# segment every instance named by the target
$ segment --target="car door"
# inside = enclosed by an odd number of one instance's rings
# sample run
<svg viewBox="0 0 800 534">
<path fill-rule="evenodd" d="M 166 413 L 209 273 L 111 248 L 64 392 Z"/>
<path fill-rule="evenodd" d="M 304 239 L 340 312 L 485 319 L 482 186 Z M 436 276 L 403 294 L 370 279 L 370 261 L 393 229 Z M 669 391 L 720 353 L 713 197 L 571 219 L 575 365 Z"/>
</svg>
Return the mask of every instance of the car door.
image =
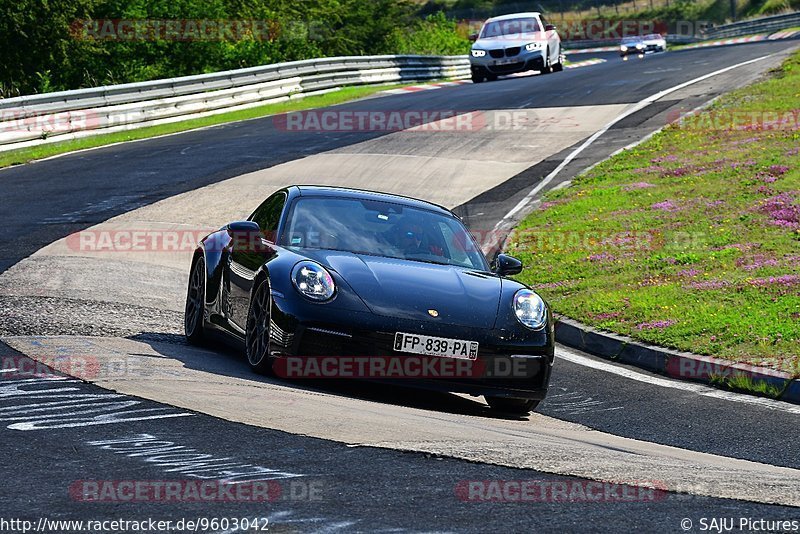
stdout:
<svg viewBox="0 0 800 534">
<path fill-rule="evenodd" d="M 246 325 L 249 308 L 251 291 L 256 273 L 266 261 L 276 254 L 277 231 L 287 197 L 283 190 L 271 196 L 259 206 L 250 219 L 258 224 L 261 229 L 261 235 L 255 236 L 239 236 L 233 239 L 229 256 L 230 318 L 236 329 L 244 332 Z"/>
<path fill-rule="evenodd" d="M 557 63 L 559 59 L 558 56 L 560 53 L 560 39 L 556 29 L 546 20 L 544 16 L 540 16 L 540 23 L 545 34 L 548 48 L 550 51 L 551 64 Z M 552 29 L 548 30 L 546 28 L 550 25 Z"/>
</svg>

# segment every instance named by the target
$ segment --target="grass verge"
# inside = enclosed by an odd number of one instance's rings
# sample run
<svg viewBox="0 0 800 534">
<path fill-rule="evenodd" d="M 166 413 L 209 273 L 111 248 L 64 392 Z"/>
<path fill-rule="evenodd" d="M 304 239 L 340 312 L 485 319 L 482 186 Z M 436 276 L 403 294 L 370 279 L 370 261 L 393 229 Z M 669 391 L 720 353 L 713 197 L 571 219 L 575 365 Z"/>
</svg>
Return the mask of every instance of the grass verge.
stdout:
<svg viewBox="0 0 800 534">
<path fill-rule="evenodd" d="M 222 113 L 215 115 L 160 125 L 150 126 L 123 132 L 100 134 L 83 138 L 0 152 L 0 168 L 83 149 L 98 147 L 110 144 L 152 137 L 231 122 L 261 117 L 293 111 L 330 106 L 372 95 L 381 91 L 407 86 L 409 84 L 393 84 L 391 85 L 351 86 L 332 92 L 279 103 L 268 104 L 247 109 Z"/>
<path fill-rule="evenodd" d="M 556 312 L 600 328 L 664 346 L 782 370 L 800 377 L 800 53 L 794 55 L 767 79 L 724 96 L 706 111 L 671 125 L 645 143 L 609 159 L 576 179 L 571 187 L 547 194 L 541 206 L 521 223 L 510 242 L 509 252 L 520 257 L 527 266 L 519 278 L 539 290 Z"/>
</svg>

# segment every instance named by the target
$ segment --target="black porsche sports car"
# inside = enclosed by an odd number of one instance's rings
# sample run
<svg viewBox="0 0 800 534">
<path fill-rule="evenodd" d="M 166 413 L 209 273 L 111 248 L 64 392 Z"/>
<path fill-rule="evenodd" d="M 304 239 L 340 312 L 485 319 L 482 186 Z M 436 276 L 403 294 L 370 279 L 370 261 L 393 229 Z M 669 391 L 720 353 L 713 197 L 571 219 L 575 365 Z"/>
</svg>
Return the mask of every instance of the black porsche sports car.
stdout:
<svg viewBox="0 0 800 534">
<path fill-rule="evenodd" d="M 546 303 L 527 286 L 505 277 L 522 271 L 522 262 L 500 253 L 491 267 L 460 219 L 445 208 L 424 201 L 380 193 L 332 187 L 294 186 L 279 190 L 264 201 L 246 221 L 233 222 L 204 238 L 193 255 L 185 312 L 185 333 L 189 342 L 197 344 L 213 333 L 244 344 L 248 362 L 255 371 L 293 378 L 330 376 L 389 379 L 414 378 L 406 383 L 485 396 L 491 407 L 505 412 L 528 413 L 546 394 L 554 357 L 553 318 Z"/>
</svg>

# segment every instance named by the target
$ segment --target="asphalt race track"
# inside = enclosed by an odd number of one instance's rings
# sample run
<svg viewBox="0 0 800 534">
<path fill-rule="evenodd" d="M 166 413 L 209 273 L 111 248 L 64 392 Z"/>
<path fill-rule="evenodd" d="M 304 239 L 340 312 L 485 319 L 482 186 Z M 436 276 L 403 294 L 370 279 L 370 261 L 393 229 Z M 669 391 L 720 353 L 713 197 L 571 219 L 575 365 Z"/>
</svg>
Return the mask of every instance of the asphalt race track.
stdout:
<svg viewBox="0 0 800 534">
<path fill-rule="evenodd" d="M 788 40 L 658 54 L 624 62 L 610 53 L 605 63 L 553 74 L 370 98 L 335 107 L 337 111 L 476 113 L 489 124 L 524 116 L 518 127 L 451 131 L 286 132 L 270 117 L 72 154 L 0 171 L 4 195 L 0 233 L 0 331 L 3 363 L 0 378 L 0 441 L 7 456 L 2 493 L 4 516 L 29 519 L 106 519 L 257 518 L 277 532 L 390 531 L 605 531 L 610 524 L 621 530 L 683 531 L 688 518 L 699 531 L 703 518 L 800 520 L 800 449 L 796 440 L 799 406 L 721 392 L 602 362 L 559 346 L 549 397 L 529 419 L 506 419 L 492 414 L 480 398 L 364 383 L 288 382 L 253 376 L 240 354 L 220 345 L 201 350 L 187 346 L 180 335 L 188 257 L 186 252 L 87 252 L 65 237 L 87 228 L 94 232 L 129 230 L 200 232 L 246 216 L 270 191 L 289 183 L 328 183 L 410 194 L 455 208 L 477 232 L 492 231 L 502 219 L 512 225 L 536 200 L 510 218 L 505 216 L 546 176 L 588 138 L 646 98 L 721 69 L 756 60 L 672 92 L 611 126 L 542 189 L 554 188 L 592 164 L 665 125 L 669 119 L 760 77 L 797 46 Z M 87 481 L 196 481 L 230 476 L 275 480 L 268 502 L 90 502 L 75 493 Z M 474 502 L 470 490 L 492 481 L 535 481 L 538 488 L 585 491 L 604 481 L 602 502 L 535 499 L 530 502 Z M 41 367 L 33 378 L 23 372 L 38 365 L 27 357 L 47 363 L 72 361 L 66 375 Z M 196 457 L 206 464 L 189 468 L 165 459 L 167 451 Z M 233 531 L 220 525 L 199 531 Z M 78 369 L 81 360 L 100 367 Z"/>
</svg>

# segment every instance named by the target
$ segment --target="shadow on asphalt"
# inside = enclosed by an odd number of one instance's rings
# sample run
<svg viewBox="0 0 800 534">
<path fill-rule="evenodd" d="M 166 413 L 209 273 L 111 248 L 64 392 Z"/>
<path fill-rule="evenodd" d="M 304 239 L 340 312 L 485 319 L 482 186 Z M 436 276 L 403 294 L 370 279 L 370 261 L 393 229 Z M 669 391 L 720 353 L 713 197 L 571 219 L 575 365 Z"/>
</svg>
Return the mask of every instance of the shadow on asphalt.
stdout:
<svg viewBox="0 0 800 534">
<path fill-rule="evenodd" d="M 205 347 L 196 347 L 188 344 L 183 335 L 158 333 L 143 333 L 128 338 L 146 344 L 165 357 L 181 362 L 186 368 L 230 377 L 281 386 L 303 391 L 325 393 L 343 397 L 445 413 L 467 415 L 494 419 L 527 420 L 528 416 L 521 417 L 492 410 L 478 396 L 473 399 L 435 389 L 435 384 L 418 381 L 410 381 L 408 386 L 386 381 L 355 379 L 320 379 L 294 380 L 258 375 L 250 369 L 242 350 L 216 340 L 209 340 Z"/>
</svg>

